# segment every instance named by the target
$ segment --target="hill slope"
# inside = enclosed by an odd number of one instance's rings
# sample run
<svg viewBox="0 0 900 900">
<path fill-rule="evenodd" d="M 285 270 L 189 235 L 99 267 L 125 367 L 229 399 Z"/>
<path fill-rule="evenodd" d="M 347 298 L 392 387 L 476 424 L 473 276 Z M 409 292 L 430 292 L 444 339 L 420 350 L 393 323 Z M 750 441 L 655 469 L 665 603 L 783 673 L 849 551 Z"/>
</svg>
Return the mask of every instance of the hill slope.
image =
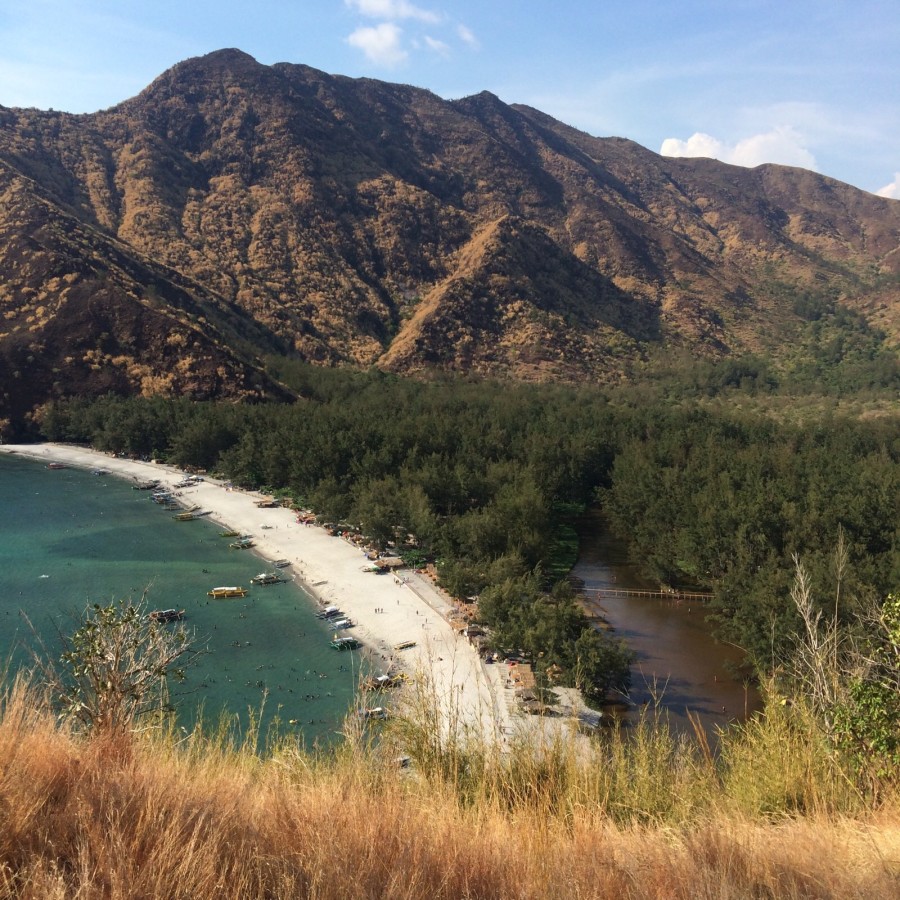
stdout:
<svg viewBox="0 0 900 900">
<path fill-rule="evenodd" d="M 0 222 L 5 240 L 0 260 L 0 301 L 5 321 L 0 350 L 4 390 L 30 356 L 49 365 L 81 355 L 84 365 L 67 389 L 41 376 L 28 396 L 4 404 L 16 413 L 60 390 L 164 390 L 248 397 L 279 391 L 255 367 L 252 354 L 276 349 L 326 364 L 378 365 L 402 372 L 470 369 L 522 378 L 606 379 L 654 346 L 684 346 L 701 355 L 774 348 L 797 320 L 790 298 L 795 290 L 813 291 L 851 307 L 895 342 L 900 338 L 900 205 L 809 172 L 772 165 L 747 170 L 707 160 L 663 158 L 623 138 L 593 138 L 528 107 L 506 105 L 488 92 L 453 102 L 409 86 L 331 76 L 300 65 L 264 66 L 237 50 L 224 50 L 174 66 L 136 97 L 104 112 L 84 116 L 0 108 Z M 131 360 L 118 368 L 147 367 L 139 378 L 84 358 L 88 350 Z M 65 335 L 80 335 L 81 345 L 70 353 Z"/>
</svg>

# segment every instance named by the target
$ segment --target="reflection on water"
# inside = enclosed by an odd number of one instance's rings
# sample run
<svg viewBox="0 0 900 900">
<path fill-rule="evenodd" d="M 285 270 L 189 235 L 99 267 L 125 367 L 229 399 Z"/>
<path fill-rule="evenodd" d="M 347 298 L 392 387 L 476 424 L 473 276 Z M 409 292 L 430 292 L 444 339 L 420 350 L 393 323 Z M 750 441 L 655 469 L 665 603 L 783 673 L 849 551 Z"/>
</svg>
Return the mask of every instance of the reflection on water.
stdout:
<svg viewBox="0 0 900 900">
<path fill-rule="evenodd" d="M 707 611 L 702 603 L 638 597 L 605 598 L 590 604 L 613 627 L 615 635 L 625 641 L 638 657 L 632 669 L 631 701 L 639 706 L 659 697 L 672 722 L 677 728 L 691 728 L 686 711 L 691 711 L 699 717 L 708 731 L 737 719 L 741 720 L 759 707 L 759 695 L 732 674 L 742 659 L 742 652 L 736 647 L 716 641 L 706 620 Z M 659 586 L 641 578 L 627 556 L 627 545 L 611 534 L 601 514 L 593 510 L 579 523 L 580 555 L 572 574 L 583 581 L 586 590 L 609 588 L 659 590 Z"/>
</svg>

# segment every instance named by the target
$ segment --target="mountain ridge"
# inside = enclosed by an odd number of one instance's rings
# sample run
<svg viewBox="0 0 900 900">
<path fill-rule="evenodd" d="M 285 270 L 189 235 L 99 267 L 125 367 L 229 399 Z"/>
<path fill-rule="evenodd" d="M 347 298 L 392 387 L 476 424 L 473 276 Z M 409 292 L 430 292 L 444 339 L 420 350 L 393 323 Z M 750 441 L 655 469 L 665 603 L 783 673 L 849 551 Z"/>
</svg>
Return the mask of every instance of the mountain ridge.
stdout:
<svg viewBox="0 0 900 900">
<path fill-rule="evenodd" d="M 12 378 L 10 349 L 34 324 L 35 297 L 58 301 L 63 288 L 20 263 L 50 251 L 35 243 L 26 209 L 50 203 L 58 232 L 83 236 L 50 253 L 63 276 L 130 271 L 135 285 L 116 275 L 110 301 L 127 305 L 154 284 L 157 314 L 183 318 L 189 306 L 208 376 L 169 381 L 166 390 L 253 400 L 285 393 L 263 373 L 258 354 L 281 351 L 327 365 L 373 365 L 409 375 L 439 370 L 525 378 L 594 381 L 613 380 L 655 348 L 682 347 L 702 357 L 773 349 L 771 335 L 792 327 L 791 290 L 821 292 L 850 308 L 899 343 L 900 205 L 812 172 L 771 165 L 746 170 L 707 159 L 666 159 L 624 138 L 595 138 L 528 106 L 505 103 L 486 91 L 450 102 L 418 87 L 332 75 L 295 63 L 261 64 L 240 50 L 228 49 L 177 63 L 135 96 L 109 109 L 84 115 L 0 108 L 0 156 L 7 188 L 18 178 L 17 202 L 0 205 L 0 228 L 19 249 L 0 258 L 0 305 L 6 325 L 0 338 L 0 385 Z M 41 379 L 32 396 L 13 404 L 8 390 L 0 415 L 21 414 L 55 395 Z M 160 369 L 154 355 L 169 359 L 153 341 L 133 358 L 134 365 Z M 100 353 L 88 318 L 80 318 L 78 333 Z M 89 393 L 107 385 L 85 376 L 78 389 Z M 217 330 L 200 308 L 233 325 Z M 135 390 L 141 382 L 124 379 L 114 389 Z M 58 336 L 52 356 L 70 357 Z M 230 373 L 226 380 L 209 374 L 218 367 Z"/>
</svg>

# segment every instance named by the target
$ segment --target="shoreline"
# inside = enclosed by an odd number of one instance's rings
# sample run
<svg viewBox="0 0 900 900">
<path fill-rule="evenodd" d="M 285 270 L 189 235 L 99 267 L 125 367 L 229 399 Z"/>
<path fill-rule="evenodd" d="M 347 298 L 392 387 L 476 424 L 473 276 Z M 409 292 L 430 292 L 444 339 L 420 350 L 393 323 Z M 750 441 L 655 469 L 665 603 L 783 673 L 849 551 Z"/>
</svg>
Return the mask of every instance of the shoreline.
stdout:
<svg viewBox="0 0 900 900">
<path fill-rule="evenodd" d="M 513 715 L 498 666 L 486 665 L 450 617 L 453 606 L 434 584 L 407 568 L 396 575 L 363 571 L 367 561 L 363 550 L 338 536 L 331 536 L 319 525 L 298 523 L 295 511 L 285 508 L 260 508 L 255 504 L 266 495 L 229 486 L 215 478 L 204 476 L 204 480 L 179 491 L 179 500 L 186 506 L 197 504 L 218 526 L 253 536 L 255 555 L 270 565 L 276 560 L 288 559 L 295 582 L 319 605 L 336 605 L 356 624 L 350 633 L 357 638 L 376 665 L 401 671 L 425 684 L 425 689 L 438 704 L 444 733 L 460 727 L 474 731 L 482 739 L 497 741 L 514 730 Z M 60 444 L 28 445 L 0 445 L 0 452 L 84 469 L 103 469 L 116 478 L 141 481 L 155 479 L 169 489 L 186 475 L 175 466 L 116 457 L 90 448 Z M 407 649 L 397 650 L 397 644 L 413 642 Z"/>
</svg>

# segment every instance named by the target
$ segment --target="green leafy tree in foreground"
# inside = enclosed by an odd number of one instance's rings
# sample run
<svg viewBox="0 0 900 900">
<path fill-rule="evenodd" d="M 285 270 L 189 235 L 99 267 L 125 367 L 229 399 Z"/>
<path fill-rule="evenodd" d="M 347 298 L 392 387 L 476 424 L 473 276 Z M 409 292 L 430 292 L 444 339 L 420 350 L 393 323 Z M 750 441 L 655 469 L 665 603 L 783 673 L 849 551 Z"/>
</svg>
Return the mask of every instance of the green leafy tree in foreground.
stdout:
<svg viewBox="0 0 900 900">
<path fill-rule="evenodd" d="M 121 601 L 105 606 L 95 604 L 85 609 L 80 625 L 71 636 L 62 636 L 63 650 L 58 663 L 36 657 L 37 668 L 51 695 L 51 699 L 61 718 L 74 719 L 86 730 L 98 735 L 122 734 L 136 729 L 138 721 L 150 715 L 170 712 L 168 678 L 184 681 L 184 665 L 197 657 L 182 623 L 172 625 L 156 621 L 148 615 L 143 600 L 137 606 Z"/>
</svg>

